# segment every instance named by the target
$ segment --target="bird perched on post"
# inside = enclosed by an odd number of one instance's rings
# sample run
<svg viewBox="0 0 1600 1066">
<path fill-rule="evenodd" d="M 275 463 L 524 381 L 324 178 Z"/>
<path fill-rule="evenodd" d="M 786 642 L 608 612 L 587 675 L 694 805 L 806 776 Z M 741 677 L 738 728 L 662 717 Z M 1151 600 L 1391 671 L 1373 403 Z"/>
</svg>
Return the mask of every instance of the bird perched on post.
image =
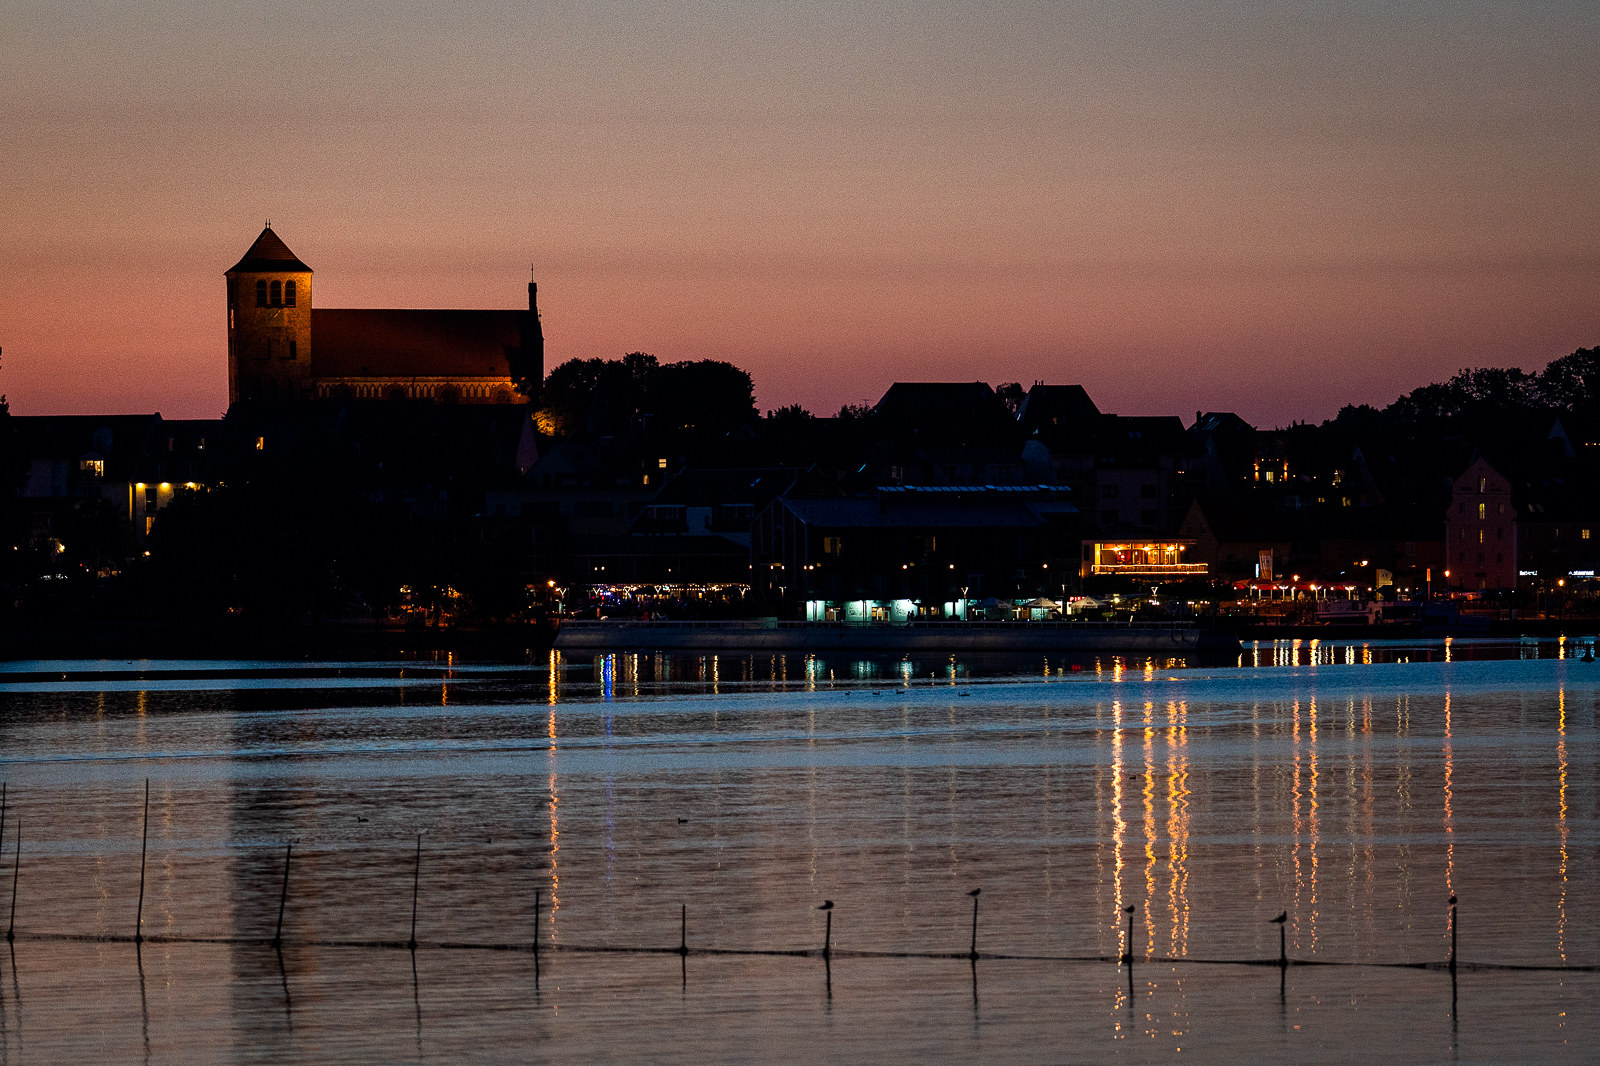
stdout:
<svg viewBox="0 0 1600 1066">
<path fill-rule="evenodd" d="M 834 904 L 832 900 L 825 900 L 822 904 L 817 907 L 818 910 L 827 911 L 833 909 Z"/>
</svg>

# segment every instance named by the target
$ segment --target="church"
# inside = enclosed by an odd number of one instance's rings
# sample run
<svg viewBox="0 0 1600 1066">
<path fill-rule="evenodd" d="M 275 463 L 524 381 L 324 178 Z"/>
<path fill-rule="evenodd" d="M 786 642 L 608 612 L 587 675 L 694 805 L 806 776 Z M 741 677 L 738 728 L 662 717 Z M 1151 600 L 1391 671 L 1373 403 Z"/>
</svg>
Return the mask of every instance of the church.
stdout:
<svg viewBox="0 0 1600 1066">
<path fill-rule="evenodd" d="M 513 381 L 513 365 L 529 381 L 536 383 L 543 377 L 543 341 L 533 281 L 528 284 L 528 310 L 390 309 L 334 309 L 313 307 L 313 270 L 298 258 L 268 224 L 236 265 L 226 272 L 230 404 L 242 401 L 357 400 L 424 400 L 438 403 L 515 404 L 524 402 Z"/>
</svg>

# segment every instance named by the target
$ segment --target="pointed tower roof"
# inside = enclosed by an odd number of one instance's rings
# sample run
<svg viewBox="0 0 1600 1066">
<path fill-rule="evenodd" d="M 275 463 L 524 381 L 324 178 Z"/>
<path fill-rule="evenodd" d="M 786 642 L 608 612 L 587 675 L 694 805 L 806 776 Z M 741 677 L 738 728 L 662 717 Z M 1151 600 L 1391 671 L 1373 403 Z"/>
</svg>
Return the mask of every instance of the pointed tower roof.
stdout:
<svg viewBox="0 0 1600 1066">
<path fill-rule="evenodd" d="M 260 234 L 241 260 L 226 273 L 245 272 L 299 272 L 312 273 L 311 268 L 300 260 L 268 225 Z"/>
</svg>

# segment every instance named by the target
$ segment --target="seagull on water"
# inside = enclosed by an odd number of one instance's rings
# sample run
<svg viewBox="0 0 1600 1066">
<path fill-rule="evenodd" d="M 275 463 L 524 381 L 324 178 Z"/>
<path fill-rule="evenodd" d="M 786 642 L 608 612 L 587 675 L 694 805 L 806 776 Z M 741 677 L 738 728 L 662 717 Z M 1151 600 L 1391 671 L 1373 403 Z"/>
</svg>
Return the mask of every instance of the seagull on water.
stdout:
<svg viewBox="0 0 1600 1066">
<path fill-rule="evenodd" d="M 830 911 L 834 906 L 833 900 L 825 900 L 822 904 L 817 907 L 818 910 L 823 911 Z"/>
</svg>

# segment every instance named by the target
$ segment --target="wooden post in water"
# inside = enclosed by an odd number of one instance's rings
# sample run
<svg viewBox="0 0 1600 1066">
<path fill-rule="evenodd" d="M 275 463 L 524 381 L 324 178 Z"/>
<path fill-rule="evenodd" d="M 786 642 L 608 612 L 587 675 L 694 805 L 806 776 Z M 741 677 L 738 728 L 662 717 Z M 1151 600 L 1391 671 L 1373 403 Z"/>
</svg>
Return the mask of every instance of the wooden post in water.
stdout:
<svg viewBox="0 0 1600 1066">
<path fill-rule="evenodd" d="M 1132 932 L 1135 907 L 1131 904 L 1124 906 L 1123 911 L 1127 917 L 1126 950 L 1122 958 L 1131 967 L 1133 959 L 1132 940 Z"/>
<path fill-rule="evenodd" d="M 149 782 L 148 776 L 145 785 L 143 827 L 141 849 L 141 860 L 139 894 L 136 922 L 135 944 L 142 943 L 142 906 L 145 893 L 146 862 L 148 834 Z"/>
<path fill-rule="evenodd" d="M 686 903 L 680 903 L 680 943 L 679 952 L 681 956 L 687 956 L 688 952 L 686 942 Z"/>
<path fill-rule="evenodd" d="M 17 898 L 18 883 L 20 871 L 20 857 L 22 836 L 20 818 L 18 819 L 16 831 L 17 837 L 9 921 L 6 936 L 7 942 L 12 942 L 14 938 L 14 926 Z"/>
<path fill-rule="evenodd" d="M 421 835 L 419 832 L 416 839 L 416 847 L 414 865 L 413 902 L 410 935 L 406 946 L 414 952 L 417 946 L 415 934 L 417 915 L 420 878 L 420 857 Z"/>
<path fill-rule="evenodd" d="M 1456 969 L 1457 957 L 1457 898 L 1453 893 L 1449 898 L 1449 916 L 1450 938 L 1449 967 L 1453 975 Z"/>
<path fill-rule="evenodd" d="M 284 917 L 289 880 L 290 864 L 292 852 L 292 842 L 286 842 L 285 860 L 280 897 L 280 903 L 274 937 L 271 944 L 276 948 L 281 947 L 281 933 Z"/>
<path fill-rule="evenodd" d="M 980 887 L 969 891 L 968 895 L 972 898 L 973 904 L 969 957 L 974 963 L 979 956 L 976 949 L 977 937 L 978 914 Z"/>
<path fill-rule="evenodd" d="M 826 915 L 825 940 L 822 954 L 825 961 L 831 959 L 831 912 L 834 906 L 833 900 L 826 900 L 817 909 L 824 911 Z"/>
<path fill-rule="evenodd" d="M 1280 968 L 1286 968 L 1287 964 L 1286 949 L 1286 937 L 1285 930 L 1287 919 L 1287 912 L 1285 910 L 1269 922 L 1279 925 L 1280 935 L 1280 955 L 1279 962 Z"/>
</svg>

